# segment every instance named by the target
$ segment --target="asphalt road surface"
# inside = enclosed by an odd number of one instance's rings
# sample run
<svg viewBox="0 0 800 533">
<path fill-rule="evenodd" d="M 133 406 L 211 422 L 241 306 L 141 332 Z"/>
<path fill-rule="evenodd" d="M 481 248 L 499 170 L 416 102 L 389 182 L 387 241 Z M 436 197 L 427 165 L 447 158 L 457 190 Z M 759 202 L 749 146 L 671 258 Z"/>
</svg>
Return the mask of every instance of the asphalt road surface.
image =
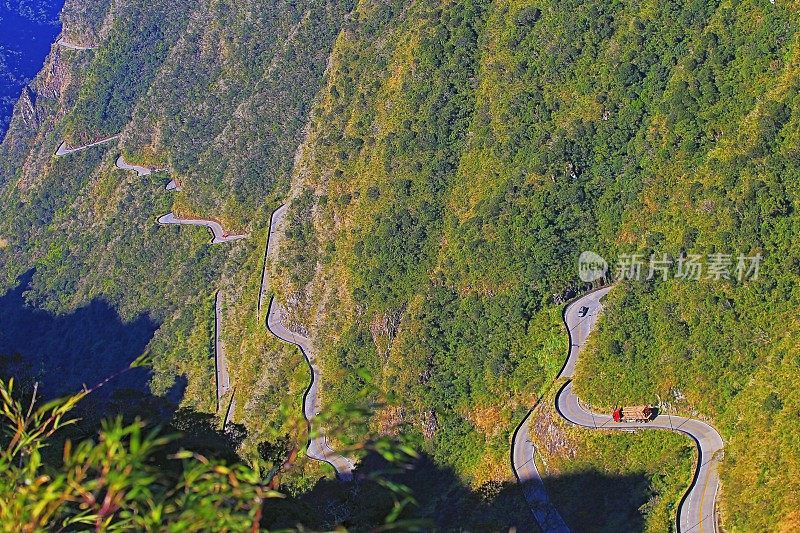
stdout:
<svg viewBox="0 0 800 533">
<path fill-rule="evenodd" d="M 234 241 L 247 238 L 247 234 L 230 235 L 226 233 L 221 225 L 217 221 L 202 219 L 184 219 L 176 217 L 173 213 L 169 213 L 158 218 L 157 223 L 164 225 L 186 225 L 203 226 L 209 228 L 213 234 L 213 238 L 210 244 L 216 244 Z"/>
<path fill-rule="evenodd" d="M 231 390 L 229 369 L 222 340 L 222 294 L 218 290 L 215 297 L 215 354 L 216 410 L 225 409 L 224 422 L 225 427 L 231 420 L 235 409 L 235 396 L 231 396 L 230 401 L 224 406 L 223 400 Z M 172 212 L 157 219 L 159 224 L 179 224 L 205 226 L 211 230 L 213 235 L 212 244 L 237 240 L 247 237 L 247 235 L 227 235 L 219 223 L 211 220 L 178 219 Z M 121 170 L 134 171 L 141 177 L 147 176 L 154 172 L 167 170 L 127 163 L 121 154 L 115 161 L 115 166 Z M 175 180 L 171 180 L 166 187 L 167 191 L 181 191 Z M 63 142 L 59 152 L 64 148 Z"/>
<path fill-rule="evenodd" d="M 143 177 L 149 175 L 154 172 L 166 171 L 166 169 L 161 169 L 152 167 L 148 167 L 127 163 L 121 154 L 117 159 L 115 163 L 116 167 L 122 170 L 126 170 L 133 171 L 137 172 L 138 176 Z"/>
<path fill-rule="evenodd" d="M 279 237 L 277 234 L 277 229 L 283 218 L 287 209 L 287 205 L 282 205 L 273 212 L 271 216 L 269 231 L 264 258 L 264 262 L 261 280 L 261 285 L 257 308 L 257 315 L 260 319 L 264 302 L 266 298 L 268 283 L 268 259 L 273 256 L 272 249 L 274 248 Z"/>
<path fill-rule="evenodd" d="M 148 167 L 127 163 L 122 155 L 120 155 L 115 162 L 115 165 L 118 169 L 130 171 L 135 171 L 139 177 L 144 177 L 156 172 L 164 172 L 168 169 L 162 168 Z M 176 180 L 172 179 L 165 185 L 165 190 L 179 192 L 182 190 Z"/>
<path fill-rule="evenodd" d="M 66 142 L 62 142 L 55 153 L 56 156 L 64 156 L 96 146 L 103 144 L 116 139 L 120 136 L 119 135 L 115 135 L 96 142 L 81 146 L 73 148 L 67 147 Z"/>
<path fill-rule="evenodd" d="M 267 327 L 275 336 L 286 342 L 296 345 L 301 351 L 306 360 L 311 371 L 311 382 L 304 396 L 303 403 L 303 414 L 308 423 L 310 433 L 312 433 L 312 421 L 318 413 L 320 408 L 318 396 L 320 377 L 319 370 L 314 360 L 314 351 L 310 340 L 306 337 L 291 331 L 283 325 L 285 311 L 279 303 L 273 298 L 270 303 L 267 319 Z M 339 479 L 345 481 L 351 480 L 354 467 L 352 461 L 333 450 L 329 444 L 328 440 L 324 433 L 320 431 L 317 435 L 310 439 L 308 443 L 307 456 L 313 459 L 326 462 L 334 468 Z M 286 206 L 281 206 L 272 215 L 264 268 L 272 255 L 282 229 L 280 225 L 286 210 Z M 266 283 L 266 275 L 262 273 L 262 299 Z"/>
<path fill-rule="evenodd" d="M 57 40 L 56 44 L 68 49 L 73 50 L 79 51 L 92 50 L 96 48 L 92 46 L 84 46 L 71 43 L 67 41 L 62 37 Z"/>
<path fill-rule="evenodd" d="M 557 410 L 562 417 L 574 424 L 589 428 L 620 430 L 658 429 L 676 431 L 690 436 L 696 443 L 698 450 L 698 459 L 694 480 L 679 506 L 678 519 L 678 531 L 682 533 L 717 532 L 715 506 L 719 483 L 718 465 L 722 455 L 723 440 L 715 429 L 703 421 L 677 416 L 661 414 L 649 422 L 615 422 L 609 414 L 594 412 L 582 404 L 573 392 L 572 381 L 575 365 L 583 345 L 597 321 L 601 307 L 600 299 L 609 292 L 610 286 L 591 293 L 575 301 L 566 308 L 564 318 L 569 332 L 570 344 L 569 357 L 559 377 L 570 379 L 556 396 Z M 584 306 L 588 310 L 583 318 L 580 312 Z"/>
<path fill-rule="evenodd" d="M 217 412 L 224 408 L 225 410 L 225 419 L 224 424 L 226 425 L 230 422 L 235 406 L 235 401 L 232 397 L 230 401 L 226 406 L 221 403 L 223 399 L 231 389 L 229 369 L 222 340 L 222 296 L 221 291 L 217 291 L 215 299 L 215 358 L 216 380 L 217 404 Z"/>
<path fill-rule="evenodd" d="M 523 493 L 530 506 L 532 512 L 536 521 L 544 533 L 568 533 L 570 530 L 554 506 L 550 501 L 535 463 L 535 449 L 529 435 L 529 425 L 532 411 L 525 418 L 514 434 L 512 449 L 512 463 L 514 472 L 523 489 Z"/>
</svg>

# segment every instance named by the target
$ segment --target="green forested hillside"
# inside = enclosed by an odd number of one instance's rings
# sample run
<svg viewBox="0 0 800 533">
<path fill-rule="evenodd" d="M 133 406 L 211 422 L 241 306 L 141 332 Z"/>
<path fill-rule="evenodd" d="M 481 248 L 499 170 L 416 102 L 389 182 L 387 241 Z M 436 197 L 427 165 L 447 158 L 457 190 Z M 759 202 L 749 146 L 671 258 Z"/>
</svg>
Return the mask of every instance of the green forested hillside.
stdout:
<svg viewBox="0 0 800 533">
<path fill-rule="evenodd" d="M 40 76 L 33 82 L 35 117 L 19 108 L 0 150 L 0 182 L 4 215 L 0 224 L 0 263 L 3 267 L 3 287 L 11 288 L 22 273 L 36 269 L 26 299 L 33 305 L 55 314 L 68 314 L 92 301 L 107 301 L 126 322 L 145 315 L 160 325 L 147 350 L 154 355 L 153 391 L 163 395 L 178 377 L 187 377 L 184 404 L 204 412 L 214 411 L 213 296 L 217 288 L 224 291 L 224 340 L 238 392 L 236 420 L 246 425 L 250 434 L 242 454 L 254 453 L 258 441 L 282 439 L 290 431 L 301 442 L 299 401 L 308 378 L 300 355 L 273 338 L 255 317 L 268 217 L 288 188 L 292 160 L 324 69 L 332 40 L 337 33 L 349 6 L 318 2 L 278 4 L 268 11 L 255 4 L 209 2 L 184 4 L 128 1 L 102 6 L 66 6 L 64 37 L 97 48 L 79 52 L 55 46 Z M 158 227 L 155 218 L 170 211 L 224 221 L 227 227 L 252 233 L 252 238 L 230 246 L 209 246 L 205 230 Z M 114 168 L 114 161 L 122 152 L 129 160 L 169 168 L 145 178 Z M 121 132 L 121 140 L 61 157 L 52 157 L 62 139 L 71 147 Z M 180 180 L 184 191 L 176 196 L 163 190 L 171 177 Z M 217 92 L 207 90 L 216 76 Z M 248 143 L 238 149 L 229 142 Z"/>
<path fill-rule="evenodd" d="M 582 250 L 594 250 L 612 261 L 622 253 L 763 255 L 760 279 L 628 283 L 615 290 L 600 336 L 580 368 L 576 388 L 599 407 L 646 401 L 712 419 L 730 444 L 723 467 L 723 523 L 744 530 L 797 520 L 793 475 L 797 453 L 785 438 L 796 430 L 797 405 L 791 400 L 795 371 L 790 347 L 796 340 L 796 226 L 798 45 L 796 10 L 786 4 L 694 2 L 603 3 L 553 2 L 448 2 L 438 6 L 358 6 L 360 27 L 338 38 L 332 70 L 298 170 L 293 203 L 295 254 L 286 258 L 285 268 L 295 274 L 283 291 L 303 296 L 297 312 L 334 343 L 324 349 L 325 375 L 343 382 L 326 393 L 329 401 L 353 398 L 369 374 L 391 407 L 374 421 L 377 428 L 391 421 L 418 436 L 420 446 L 477 484 L 506 474 L 509 435 L 527 407 L 552 380 L 565 356 L 560 319 L 554 298 L 577 284 L 576 260 Z M 751 462 L 752 439 L 775 442 Z M 754 497 L 764 505 L 743 505 Z"/>
<path fill-rule="evenodd" d="M 120 133 L 121 129 L 130 121 L 134 105 L 146 92 L 156 76 L 170 49 L 186 27 L 189 4 L 178 3 L 167 5 L 141 5 L 133 4 L 118 6 L 115 10 L 113 20 L 101 46 L 91 53 L 95 56 L 86 72 L 82 73 L 78 99 L 69 112 L 64 133 L 71 145 L 79 145 Z"/>
<path fill-rule="evenodd" d="M 286 189 L 295 151 L 301 139 L 303 128 L 321 82 L 331 45 L 353 3 L 304 0 L 275 2 L 269 9 L 258 2 L 211 2 L 204 11 L 195 10 L 186 30 L 174 47 L 150 87 L 147 96 L 138 102 L 132 122 L 126 127 L 122 150 L 133 159 L 170 167 L 185 185 L 183 194 L 177 201 L 181 211 L 198 214 L 212 211 L 222 220 L 242 229 L 252 222 L 252 213 L 264 209 L 264 203 L 275 190 L 283 194 Z"/>
<path fill-rule="evenodd" d="M 322 408 L 367 401 L 376 409 L 365 426 L 337 428 L 334 445 L 363 442 L 378 434 L 403 436 L 449 476 L 418 487 L 419 515 L 439 518 L 442 529 L 460 522 L 441 508 L 479 498 L 487 514 L 463 516 L 462 527 L 503 529 L 518 516 L 498 503 L 511 476 L 508 447 L 513 430 L 539 398 L 548 406 L 567 347 L 561 315 L 561 302 L 580 289 L 576 259 L 590 249 L 614 263 L 624 253 L 651 257 L 719 254 L 763 256 L 758 278 L 623 281 L 611 292 L 600 327 L 578 365 L 575 389 L 597 408 L 643 402 L 711 421 L 725 439 L 720 511 L 726 531 L 793 530 L 800 521 L 798 423 L 798 193 L 800 158 L 800 5 L 797 1 L 659 1 L 401 0 L 234 2 L 220 0 L 164 4 L 126 0 L 84 8 L 67 6 L 65 35 L 97 40 L 97 50 L 82 52 L 55 49 L 35 84 L 37 120 L 18 110 L 0 150 L 0 258 L 7 288 L 25 271 L 37 269 L 28 300 L 53 312 L 66 312 L 96 297 L 108 300 L 126 320 L 146 313 L 162 324 L 148 347 L 154 356 L 153 390 L 163 393 L 180 374 L 188 377 L 185 405 L 213 411 L 212 300 L 217 287 L 226 294 L 225 341 L 240 396 L 235 417 L 251 431 L 241 455 L 252 454 L 259 441 L 305 440 L 298 428 L 300 396 L 309 376 L 298 354 L 271 337 L 255 316 L 269 213 L 288 200 L 286 235 L 271 287 L 319 350 Z M 557 444 L 545 450 L 547 485 L 570 526 L 598 530 L 580 499 L 612 486 L 623 509 L 608 508 L 607 530 L 673 528 L 675 506 L 690 476 L 691 442 L 673 435 L 600 435 L 561 426 L 546 408 L 534 413 L 538 440 Z M 252 236 L 247 240 L 209 248 L 204 231 L 156 227 L 154 219 L 168 212 L 215 219 Z M 120 132 L 116 143 L 59 158 L 51 156 L 63 138 L 73 145 Z M 284 481 L 298 495 L 312 486 L 325 469 L 311 463 Z M 169 169 L 143 179 L 113 167 L 120 152 L 130 161 Z M 184 190 L 173 196 L 162 189 L 167 179 L 178 178 Z M 454 487 L 475 489 L 468 497 Z"/>
</svg>

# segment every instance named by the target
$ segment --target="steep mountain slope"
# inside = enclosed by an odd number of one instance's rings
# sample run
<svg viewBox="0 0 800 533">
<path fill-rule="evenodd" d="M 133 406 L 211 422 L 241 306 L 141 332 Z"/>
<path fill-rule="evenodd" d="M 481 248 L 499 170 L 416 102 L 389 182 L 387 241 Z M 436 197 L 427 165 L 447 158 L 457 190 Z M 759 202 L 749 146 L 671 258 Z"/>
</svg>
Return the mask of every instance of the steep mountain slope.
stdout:
<svg viewBox="0 0 800 533">
<path fill-rule="evenodd" d="M 252 433 L 243 453 L 288 434 L 301 444 L 300 397 L 308 377 L 300 355 L 271 337 L 256 313 L 270 213 L 288 196 L 287 229 L 270 288 L 289 313 L 285 326 L 314 340 L 322 410 L 366 399 L 378 408 L 367 430 L 328 417 L 326 429 L 337 451 L 375 434 L 404 435 L 430 458 L 418 479 L 440 478 L 419 493 L 420 515 L 434 518 L 440 527 L 508 528 L 518 517 L 488 504 L 510 479 L 509 450 L 512 431 L 540 397 L 530 425 L 547 465 L 545 483 L 569 525 L 577 529 L 669 529 L 690 473 L 692 446 L 678 436 L 587 433 L 552 420 L 553 382 L 566 356 L 560 304 L 578 290 L 576 263 L 582 250 L 594 250 L 613 263 L 624 253 L 655 256 L 762 255 L 760 276 L 629 281 L 619 284 L 577 369 L 575 391 L 598 408 L 640 402 L 714 422 L 726 442 L 720 505 L 724 527 L 734 530 L 792 529 L 800 518 L 797 379 L 798 169 L 800 158 L 798 2 L 605 2 L 502 0 L 403 0 L 234 2 L 220 0 L 168 3 L 122 0 L 66 6 L 64 37 L 90 50 L 54 47 L 44 69 L 19 104 L 0 152 L 0 257 L 7 289 L 34 267 L 28 301 L 53 312 L 66 313 L 96 298 L 104 299 L 129 321 L 145 313 L 160 326 L 146 348 L 154 357 L 153 391 L 164 393 L 180 374 L 188 378 L 183 404 L 213 412 L 212 301 L 217 288 L 225 295 L 224 336 L 232 383 L 240 393 L 234 418 Z M 169 212 L 218 222 L 250 238 L 209 247 L 205 230 L 156 226 L 156 218 Z M 118 134 L 120 139 L 61 157 L 52 157 L 62 140 L 73 147 Z M 141 177 L 113 166 L 120 153 L 130 163 L 168 169 Z M 300 493 L 323 471 L 311 464 L 289 483 Z M 163 191 L 168 179 L 177 179 L 181 192 Z M 481 491 L 464 495 L 461 483 Z"/>
<path fill-rule="evenodd" d="M 796 370 L 788 348 L 796 341 L 796 218 L 798 47 L 796 6 L 706 2 L 672 3 L 487 2 L 454 0 L 435 7 L 421 3 L 359 3 L 350 27 L 337 39 L 328 80 L 298 167 L 288 218 L 296 252 L 283 264 L 291 281 L 282 290 L 300 321 L 330 341 L 323 350 L 322 400 L 331 404 L 356 397 L 368 383 L 375 397 L 389 404 L 374 420 L 376 430 L 417 434 L 421 446 L 476 484 L 507 477 L 507 443 L 515 422 L 550 383 L 564 358 L 556 300 L 576 286 L 576 262 L 581 250 L 595 250 L 613 262 L 622 254 L 640 253 L 645 260 L 643 280 L 627 284 L 607 311 L 608 321 L 580 369 L 575 388 L 597 406 L 663 400 L 662 408 L 713 418 L 731 444 L 723 468 L 723 522 L 745 529 L 766 527 L 777 518 L 790 525 L 797 516 L 793 475 L 797 453 L 788 439 L 797 410 L 792 391 Z M 747 280 L 727 279 L 645 281 L 649 255 L 682 254 L 763 254 L 761 277 Z M 752 463 L 743 433 L 775 442 Z M 627 451 L 641 463 L 650 451 Z M 647 474 L 652 484 L 671 468 Z M 623 438 L 606 442 L 622 454 Z M 763 506 L 743 505 L 752 494 Z"/>
<path fill-rule="evenodd" d="M 123 151 L 149 163 L 169 166 L 185 185 L 186 193 L 178 202 L 178 208 L 188 212 L 213 212 L 221 219 L 241 227 L 249 223 L 253 212 L 261 208 L 270 191 L 284 190 L 306 119 L 319 86 L 331 45 L 345 15 L 352 6 L 349 2 L 279 2 L 270 9 L 262 9 L 258 3 L 237 3 L 235 9 L 224 3 L 212 2 L 195 13 L 184 35 L 172 50 L 146 98 L 142 99 L 125 131 Z"/>
<path fill-rule="evenodd" d="M 133 1 L 69 4 L 65 7 L 63 40 L 92 49 L 81 50 L 55 45 L 42 72 L 31 85 L 30 96 L 19 101 L 10 129 L 0 148 L 0 184 L 4 214 L 0 227 L 0 255 L 5 287 L 14 287 L 18 275 L 35 268 L 26 301 L 54 313 L 66 313 L 96 299 L 107 301 L 126 322 L 145 314 L 160 326 L 146 350 L 154 356 L 153 390 L 163 394 L 180 374 L 188 377 L 184 404 L 205 411 L 214 411 L 213 296 L 217 288 L 224 289 L 226 313 L 224 339 L 231 364 L 232 379 L 241 391 L 234 420 L 247 426 L 254 447 L 257 440 L 282 438 L 302 416 L 297 407 L 306 379 L 301 357 L 272 338 L 254 316 L 269 212 L 288 187 L 288 174 L 316 89 L 321 83 L 330 46 L 349 5 L 324 2 L 289 2 L 266 9 L 254 2 L 154 3 Z M 208 248 L 205 230 L 159 228 L 155 219 L 171 210 L 182 216 L 201 215 L 252 235 L 249 240 Z M 113 166 L 121 152 L 132 162 L 158 163 L 169 170 L 142 178 Z M 62 140 L 72 147 L 120 133 L 120 139 L 61 157 L 52 157 Z M 177 195 L 164 191 L 163 184 L 173 177 L 183 186 Z M 214 78 L 218 90 L 207 90 Z"/>
</svg>

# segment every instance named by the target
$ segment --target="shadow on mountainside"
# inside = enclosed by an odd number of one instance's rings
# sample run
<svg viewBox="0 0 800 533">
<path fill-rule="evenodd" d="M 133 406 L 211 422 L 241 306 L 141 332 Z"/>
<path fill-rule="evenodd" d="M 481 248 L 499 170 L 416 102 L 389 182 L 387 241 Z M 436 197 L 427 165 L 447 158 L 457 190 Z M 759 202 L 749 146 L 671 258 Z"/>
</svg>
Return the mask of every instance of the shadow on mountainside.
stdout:
<svg viewBox="0 0 800 533">
<path fill-rule="evenodd" d="M 518 486 L 508 483 L 486 485 L 476 492 L 464 486 L 452 470 L 436 466 L 431 459 L 423 455 L 411 464 L 403 466 L 391 465 L 374 452 L 364 458 L 354 472 L 355 481 L 350 483 L 329 479 L 320 479 L 312 489 L 296 498 L 281 500 L 267 500 L 261 525 L 270 529 L 293 528 L 299 525 L 314 530 L 331 530 L 341 526 L 350 531 L 370 531 L 381 525 L 394 506 L 393 494 L 375 479 L 406 485 L 419 505 L 409 505 L 400 515 L 400 520 L 422 520 L 420 531 L 507 531 L 514 526 L 518 532 L 536 531 Z"/>
<path fill-rule="evenodd" d="M 1 142 L 5 134 L 13 107 L 25 85 L 40 71 L 53 42 L 60 31 L 59 13 L 64 3 L 64 0 L 52 0 L 47 2 L 0 2 L 0 72 L 0 137 Z"/>
<path fill-rule="evenodd" d="M 451 469 L 438 466 L 428 457 L 424 455 L 404 469 L 397 469 L 373 453 L 366 457 L 355 472 L 355 483 L 345 483 L 328 479 L 321 480 L 307 493 L 295 499 L 271 500 L 266 503 L 263 525 L 270 528 L 294 527 L 299 524 L 317 530 L 342 526 L 352 531 L 367 531 L 379 526 L 393 507 L 391 492 L 370 478 L 374 476 L 408 486 L 418 504 L 407 507 L 400 518 L 424 520 L 422 531 L 487 531 L 506 532 L 514 529 L 518 533 L 539 531 L 518 484 L 509 482 L 492 482 L 475 489 L 465 485 Z M 559 509 L 573 531 L 643 531 L 645 519 L 638 510 L 649 500 L 649 484 L 644 476 L 615 476 L 593 471 L 547 479 L 547 486 L 560 494 L 564 491 L 575 491 L 570 497 L 557 500 L 565 506 Z"/>
<path fill-rule="evenodd" d="M 26 303 L 24 295 L 34 274 L 32 269 L 19 278 L 19 284 L 0 298 L 0 354 L 6 356 L 8 367 L 4 371 L 12 375 L 24 373 L 32 381 L 38 381 L 41 395 L 50 398 L 79 391 L 84 385 L 91 387 L 112 376 L 112 380 L 92 396 L 105 398 L 122 389 L 148 392 L 149 371 L 144 368 L 136 368 L 122 373 L 144 350 L 159 326 L 144 315 L 128 323 L 123 323 L 115 309 L 103 300 L 95 300 L 69 314 L 59 315 L 31 307 Z"/>
<path fill-rule="evenodd" d="M 649 480 L 645 474 L 614 475 L 594 470 L 588 470 L 581 472 L 549 477 L 544 480 L 550 499 L 573 531 L 590 532 L 638 532 L 645 530 L 645 517 L 642 513 L 653 496 Z"/>
</svg>

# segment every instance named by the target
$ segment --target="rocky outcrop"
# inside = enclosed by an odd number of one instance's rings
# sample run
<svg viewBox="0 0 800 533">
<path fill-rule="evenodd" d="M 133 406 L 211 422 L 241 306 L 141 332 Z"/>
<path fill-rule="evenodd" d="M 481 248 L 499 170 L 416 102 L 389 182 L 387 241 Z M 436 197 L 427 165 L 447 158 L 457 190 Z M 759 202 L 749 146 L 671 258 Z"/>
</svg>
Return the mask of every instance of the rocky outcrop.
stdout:
<svg viewBox="0 0 800 533">
<path fill-rule="evenodd" d="M 38 79 L 38 93 L 41 97 L 59 100 L 63 94 L 67 79 L 67 66 L 63 63 L 60 48 L 56 47 L 51 54 L 51 59 L 46 64 Z"/>
<path fill-rule="evenodd" d="M 39 124 L 39 120 L 36 108 L 36 93 L 29 87 L 25 87 L 22 92 L 18 105 L 18 110 L 26 127 L 32 130 L 38 129 Z"/>
</svg>

